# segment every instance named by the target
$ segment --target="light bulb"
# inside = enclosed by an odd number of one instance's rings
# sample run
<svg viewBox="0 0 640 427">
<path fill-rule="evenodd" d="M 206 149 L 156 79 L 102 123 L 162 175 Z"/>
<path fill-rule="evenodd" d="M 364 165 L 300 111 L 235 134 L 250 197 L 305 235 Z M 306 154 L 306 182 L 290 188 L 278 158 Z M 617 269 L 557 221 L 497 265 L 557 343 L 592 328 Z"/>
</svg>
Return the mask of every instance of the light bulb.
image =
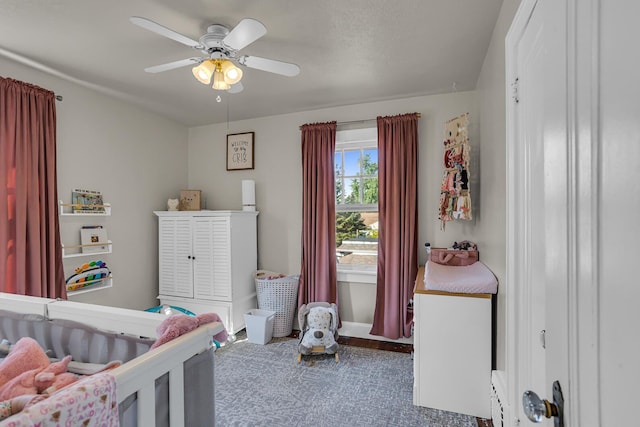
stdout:
<svg viewBox="0 0 640 427">
<path fill-rule="evenodd" d="M 231 86 L 225 81 L 224 76 L 220 62 L 217 62 L 215 68 L 213 75 L 213 83 L 212 88 L 216 90 L 228 90 Z"/>
<path fill-rule="evenodd" d="M 204 84 L 209 84 L 212 76 L 216 67 L 212 60 L 207 60 L 196 66 L 191 69 L 195 78 L 200 82 Z"/>
<path fill-rule="evenodd" d="M 231 86 L 225 82 L 224 79 L 222 72 L 215 72 L 214 75 L 212 88 L 218 90 L 228 90 Z"/>
<path fill-rule="evenodd" d="M 235 66 L 234 63 L 228 60 L 224 60 L 221 64 L 221 68 L 224 74 L 224 79 L 227 84 L 232 85 L 238 82 L 242 79 L 243 74 L 241 69 Z"/>
<path fill-rule="evenodd" d="M 236 79 L 239 75 L 238 70 L 235 68 L 229 69 L 226 75 L 229 79 Z"/>
</svg>

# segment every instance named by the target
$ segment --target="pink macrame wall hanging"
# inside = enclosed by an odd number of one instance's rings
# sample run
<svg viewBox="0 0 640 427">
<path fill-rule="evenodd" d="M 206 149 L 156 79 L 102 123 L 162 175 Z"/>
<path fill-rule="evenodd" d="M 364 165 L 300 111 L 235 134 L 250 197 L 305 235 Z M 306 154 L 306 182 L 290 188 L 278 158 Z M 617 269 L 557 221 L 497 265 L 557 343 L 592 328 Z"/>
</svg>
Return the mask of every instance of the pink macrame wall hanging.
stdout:
<svg viewBox="0 0 640 427">
<path fill-rule="evenodd" d="M 445 229 L 446 222 L 456 219 L 465 220 L 472 220 L 469 178 L 470 178 L 469 165 L 470 150 L 467 127 L 468 123 L 468 112 L 446 122 L 444 136 L 444 171 L 442 181 L 438 217 L 441 222 L 441 230 Z"/>
</svg>

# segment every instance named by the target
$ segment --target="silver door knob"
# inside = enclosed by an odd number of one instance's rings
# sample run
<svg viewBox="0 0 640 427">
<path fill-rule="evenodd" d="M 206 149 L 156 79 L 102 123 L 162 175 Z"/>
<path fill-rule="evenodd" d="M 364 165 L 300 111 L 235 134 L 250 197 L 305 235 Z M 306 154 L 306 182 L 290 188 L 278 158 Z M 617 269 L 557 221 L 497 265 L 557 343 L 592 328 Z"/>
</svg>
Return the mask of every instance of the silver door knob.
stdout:
<svg viewBox="0 0 640 427">
<path fill-rule="evenodd" d="M 554 423 L 555 427 L 564 427 L 563 410 L 564 400 L 559 382 L 555 381 L 553 385 L 553 403 L 552 403 L 545 399 L 541 399 L 535 392 L 529 390 L 523 393 L 522 401 L 524 413 L 531 422 L 539 423 L 545 418 L 550 418 L 554 417 Z"/>
</svg>

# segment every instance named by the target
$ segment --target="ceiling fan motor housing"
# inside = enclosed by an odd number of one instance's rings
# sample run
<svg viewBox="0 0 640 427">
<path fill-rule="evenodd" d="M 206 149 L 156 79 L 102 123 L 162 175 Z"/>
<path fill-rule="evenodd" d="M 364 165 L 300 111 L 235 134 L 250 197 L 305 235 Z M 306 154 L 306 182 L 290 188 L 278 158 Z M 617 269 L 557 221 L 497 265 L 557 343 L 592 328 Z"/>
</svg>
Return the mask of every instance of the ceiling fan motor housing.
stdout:
<svg viewBox="0 0 640 427">
<path fill-rule="evenodd" d="M 229 34 L 229 30 L 224 25 L 214 24 L 207 27 L 207 33 L 200 37 L 199 42 L 205 48 L 201 51 L 207 54 L 212 59 L 218 59 L 227 58 L 235 52 L 223 43 L 223 39 Z"/>
<path fill-rule="evenodd" d="M 212 25 L 207 28 L 207 33 L 200 37 L 199 42 L 204 46 L 208 48 L 223 47 L 222 40 L 228 35 L 229 31 L 227 28 L 221 25 Z"/>
</svg>

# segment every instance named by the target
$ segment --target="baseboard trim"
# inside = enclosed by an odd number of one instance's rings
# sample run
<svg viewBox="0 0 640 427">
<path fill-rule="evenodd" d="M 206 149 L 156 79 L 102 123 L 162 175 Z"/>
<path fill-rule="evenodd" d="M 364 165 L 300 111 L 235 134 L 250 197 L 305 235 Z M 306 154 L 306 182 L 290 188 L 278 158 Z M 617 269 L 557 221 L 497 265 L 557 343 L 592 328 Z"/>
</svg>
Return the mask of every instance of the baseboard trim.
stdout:
<svg viewBox="0 0 640 427">
<path fill-rule="evenodd" d="M 413 344 L 413 337 L 394 340 L 384 337 L 370 334 L 369 332 L 371 329 L 372 325 L 370 324 L 354 322 L 346 322 L 342 321 L 342 327 L 338 330 L 339 336 L 367 339 L 372 340 L 389 342 L 403 344 Z"/>
</svg>

